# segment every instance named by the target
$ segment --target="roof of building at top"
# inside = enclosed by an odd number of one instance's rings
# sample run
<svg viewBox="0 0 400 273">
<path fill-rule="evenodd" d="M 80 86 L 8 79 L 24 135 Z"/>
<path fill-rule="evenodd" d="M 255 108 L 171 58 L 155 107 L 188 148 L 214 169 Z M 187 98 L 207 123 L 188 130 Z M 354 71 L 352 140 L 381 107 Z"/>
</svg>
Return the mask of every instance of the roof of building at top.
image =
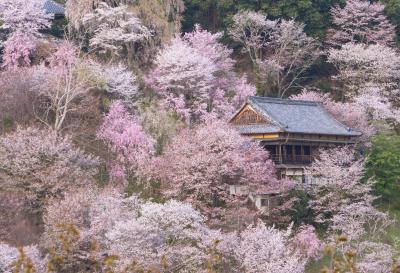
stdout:
<svg viewBox="0 0 400 273">
<path fill-rule="evenodd" d="M 51 0 L 47 0 L 44 5 L 44 9 L 46 12 L 46 13 L 58 15 L 63 15 L 65 14 L 65 10 L 64 8 L 61 4 L 57 3 L 56 2 Z"/>
<path fill-rule="evenodd" d="M 270 98 L 268 97 L 257 97 L 253 96 L 248 98 L 247 102 L 260 115 L 272 122 L 269 124 L 239 125 L 238 128 L 240 132 L 246 134 L 269 133 L 280 132 L 329 135 L 356 136 L 362 135 L 359 131 L 349 128 L 338 121 L 330 114 L 326 111 L 322 104 L 318 102 L 283 99 Z M 240 111 L 233 116 L 235 117 Z"/>
</svg>

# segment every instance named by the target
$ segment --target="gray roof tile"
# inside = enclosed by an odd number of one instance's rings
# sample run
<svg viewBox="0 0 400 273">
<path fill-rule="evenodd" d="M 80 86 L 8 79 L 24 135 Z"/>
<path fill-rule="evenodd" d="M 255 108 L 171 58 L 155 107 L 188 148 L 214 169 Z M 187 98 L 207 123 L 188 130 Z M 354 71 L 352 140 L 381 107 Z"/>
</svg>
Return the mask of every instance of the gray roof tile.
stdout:
<svg viewBox="0 0 400 273">
<path fill-rule="evenodd" d="M 44 8 L 46 12 L 47 13 L 59 15 L 63 15 L 65 14 L 65 10 L 63 6 L 61 4 L 57 3 L 56 2 L 51 0 L 47 0 L 44 5 Z"/>
<path fill-rule="evenodd" d="M 264 97 L 249 97 L 248 102 L 257 112 L 266 118 L 272 120 L 275 125 L 254 125 L 238 126 L 239 130 L 244 133 L 262 133 L 263 129 L 266 129 L 265 133 L 271 132 L 275 132 L 278 130 L 291 133 L 320 134 L 331 135 L 356 136 L 362 135 L 359 131 L 349 128 L 337 121 L 334 117 L 330 115 L 320 103 L 316 102 L 291 100 L 285 99 L 280 99 Z"/>
</svg>

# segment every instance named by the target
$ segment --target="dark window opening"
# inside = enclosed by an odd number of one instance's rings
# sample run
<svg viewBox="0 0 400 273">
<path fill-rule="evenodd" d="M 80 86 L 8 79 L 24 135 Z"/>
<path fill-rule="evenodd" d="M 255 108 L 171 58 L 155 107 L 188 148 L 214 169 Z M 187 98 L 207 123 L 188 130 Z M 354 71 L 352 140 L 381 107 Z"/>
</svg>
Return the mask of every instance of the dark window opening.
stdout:
<svg viewBox="0 0 400 273">
<path fill-rule="evenodd" d="M 270 154 L 271 155 L 276 155 L 277 153 L 277 151 L 276 146 L 264 146 L 264 149 L 268 151 Z"/>
<path fill-rule="evenodd" d="M 301 154 L 301 146 L 295 146 L 295 155 L 296 155 L 300 156 Z"/>
<path fill-rule="evenodd" d="M 286 147 L 286 151 L 287 155 L 292 155 L 293 151 L 292 149 L 292 145 L 287 145 Z"/>
<path fill-rule="evenodd" d="M 261 199 L 261 206 L 266 207 L 269 205 L 268 202 L 269 204 L 268 199 Z"/>
</svg>

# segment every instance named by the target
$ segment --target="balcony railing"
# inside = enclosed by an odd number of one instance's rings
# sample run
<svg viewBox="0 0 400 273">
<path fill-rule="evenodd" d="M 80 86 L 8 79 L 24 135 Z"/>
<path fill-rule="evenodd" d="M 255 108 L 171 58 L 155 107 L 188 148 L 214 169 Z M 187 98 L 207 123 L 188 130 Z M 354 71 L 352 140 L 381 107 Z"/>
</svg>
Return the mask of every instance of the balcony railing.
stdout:
<svg viewBox="0 0 400 273">
<path fill-rule="evenodd" d="M 280 155 L 282 156 L 275 155 L 271 155 L 272 160 L 277 164 L 309 164 L 313 161 L 313 157 L 310 155 Z"/>
</svg>

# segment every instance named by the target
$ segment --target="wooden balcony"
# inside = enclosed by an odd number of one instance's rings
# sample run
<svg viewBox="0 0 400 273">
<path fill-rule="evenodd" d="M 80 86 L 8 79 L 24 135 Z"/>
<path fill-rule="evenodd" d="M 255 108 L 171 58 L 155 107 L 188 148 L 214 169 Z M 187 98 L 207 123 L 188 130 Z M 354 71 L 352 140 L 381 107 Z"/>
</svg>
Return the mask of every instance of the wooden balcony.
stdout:
<svg viewBox="0 0 400 273">
<path fill-rule="evenodd" d="M 309 155 L 270 155 L 271 159 L 273 160 L 275 164 L 285 164 L 302 165 L 306 165 L 312 163 L 313 159 L 313 156 Z"/>
</svg>

